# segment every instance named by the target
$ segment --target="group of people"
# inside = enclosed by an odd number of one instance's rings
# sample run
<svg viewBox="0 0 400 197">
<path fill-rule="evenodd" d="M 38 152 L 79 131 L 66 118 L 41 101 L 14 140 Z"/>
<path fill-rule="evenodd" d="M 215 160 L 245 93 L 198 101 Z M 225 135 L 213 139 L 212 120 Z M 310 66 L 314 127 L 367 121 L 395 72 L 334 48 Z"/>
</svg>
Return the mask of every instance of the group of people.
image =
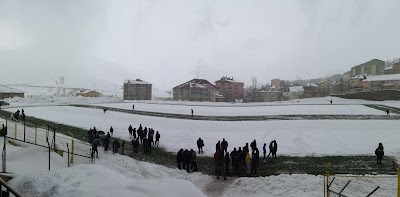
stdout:
<svg viewBox="0 0 400 197">
<path fill-rule="evenodd" d="M 244 173 L 247 174 L 256 175 L 259 164 L 260 158 L 256 140 L 250 143 L 246 143 L 244 147 L 233 148 L 233 152 L 232 150 L 229 154 L 228 150 L 229 142 L 223 138 L 222 141 L 218 141 L 215 146 L 214 160 L 215 166 L 215 172 L 218 179 L 221 175 L 226 181 L 226 175 L 229 175 L 231 169 L 232 174 L 240 174 Z M 196 152 L 192 148 L 190 151 L 186 149 L 186 150 L 181 149 L 177 154 L 176 158 L 179 169 L 184 169 L 190 172 L 190 170 L 197 171 Z M 277 150 L 277 144 L 276 140 L 272 140 L 269 145 L 269 152 L 268 156 L 266 155 L 267 149 L 267 145 L 265 142 L 263 149 L 264 156 L 264 160 L 271 155 L 275 159 L 278 157 L 276 156 Z M 199 154 L 203 153 L 204 142 L 200 137 L 197 141 L 197 146 Z"/>
<path fill-rule="evenodd" d="M 19 120 L 20 112 L 22 116 L 22 120 L 25 120 L 25 115 L 24 110 L 23 108 L 21 112 L 18 108 L 17 110 L 14 114 L 10 114 L 12 115 L 11 118 L 12 120 L 19 121 Z"/>
<path fill-rule="evenodd" d="M 106 151 L 107 153 L 109 149 L 109 145 L 111 141 L 111 136 L 109 131 L 106 136 L 102 139 L 100 137 L 100 132 L 95 128 L 97 127 L 93 127 L 93 130 L 91 127 L 88 131 L 88 141 L 91 145 L 91 158 L 94 159 L 94 157 L 98 158 L 98 146 L 100 146 L 100 140 L 103 141 L 103 145 L 105 153 Z M 114 140 L 112 143 L 112 151 L 114 154 L 117 153 L 121 145 L 118 139 L 114 139 Z M 122 143 L 122 148 L 123 149 L 124 144 L 124 140 Z M 123 154 L 123 150 L 122 150 L 122 154 Z"/>
<path fill-rule="evenodd" d="M 144 154 L 150 151 L 151 151 L 152 147 L 158 147 L 159 145 L 160 135 L 158 131 L 157 130 L 154 134 L 154 129 L 145 127 L 144 126 L 144 130 L 141 123 L 137 130 L 130 125 L 128 128 L 129 136 L 130 139 L 132 139 L 131 143 L 133 149 L 135 153 L 138 153 L 139 144 L 143 144 L 143 152 Z"/>
<path fill-rule="evenodd" d="M 184 149 L 180 149 L 176 157 L 178 168 L 180 170 L 183 168 L 185 170 L 189 173 L 198 171 L 197 163 L 197 159 L 196 150 L 195 152 L 192 148 L 190 151 L 188 149 L 182 150 Z"/>
</svg>

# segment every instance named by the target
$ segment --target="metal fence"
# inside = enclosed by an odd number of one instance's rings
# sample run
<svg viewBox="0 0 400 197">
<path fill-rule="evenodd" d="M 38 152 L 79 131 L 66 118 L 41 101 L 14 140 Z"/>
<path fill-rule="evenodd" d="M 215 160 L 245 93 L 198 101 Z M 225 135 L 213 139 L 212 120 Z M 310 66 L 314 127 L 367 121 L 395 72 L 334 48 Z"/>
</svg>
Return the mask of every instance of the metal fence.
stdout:
<svg viewBox="0 0 400 197">
<path fill-rule="evenodd" d="M 397 175 L 348 175 L 330 174 L 329 169 L 331 164 L 328 164 L 326 173 L 324 177 L 324 196 L 329 197 L 367 197 L 371 196 L 382 197 L 400 197 L 399 177 L 399 169 Z"/>
<path fill-rule="evenodd" d="M 26 123 L 23 121 L 12 121 L 6 117 L 1 117 L 0 122 L 0 137 L 1 135 L 0 143 L 2 146 L 2 157 L 1 168 L 3 172 L 18 174 L 27 174 L 34 172 L 49 170 L 55 170 L 64 168 L 74 164 L 88 164 L 92 163 L 90 156 L 90 150 L 91 146 L 89 144 L 77 141 L 70 137 L 56 133 L 56 126 L 52 125 L 42 125 L 40 128 L 39 125 Z"/>
</svg>

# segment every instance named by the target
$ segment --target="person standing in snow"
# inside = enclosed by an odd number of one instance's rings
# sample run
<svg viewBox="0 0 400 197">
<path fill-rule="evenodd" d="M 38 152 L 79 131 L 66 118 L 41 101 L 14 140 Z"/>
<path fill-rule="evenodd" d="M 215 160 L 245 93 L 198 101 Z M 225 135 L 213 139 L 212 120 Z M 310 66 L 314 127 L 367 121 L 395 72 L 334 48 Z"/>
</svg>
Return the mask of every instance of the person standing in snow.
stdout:
<svg viewBox="0 0 400 197">
<path fill-rule="evenodd" d="M 23 108 L 21 113 L 22 117 L 22 120 L 25 120 L 25 115 L 24 110 Z"/>
<path fill-rule="evenodd" d="M 252 152 L 251 163 L 251 174 L 255 176 L 256 175 L 257 167 L 258 169 L 259 155 L 259 151 L 257 147 L 255 149 L 254 148 Z"/>
<path fill-rule="evenodd" d="M 132 106 L 132 110 L 134 110 L 134 103 Z"/>
<path fill-rule="evenodd" d="M 224 180 L 226 180 L 226 176 L 224 172 L 224 166 L 225 162 L 224 153 L 221 149 L 218 154 L 217 163 L 218 172 L 217 173 L 217 178 L 218 180 L 220 175 L 221 177 L 221 174 L 224 178 Z"/>
<path fill-rule="evenodd" d="M 386 111 L 387 116 L 391 117 L 390 116 L 390 110 L 388 108 Z"/>
<path fill-rule="evenodd" d="M 202 139 L 200 137 L 197 141 L 198 153 L 200 153 L 198 154 L 203 153 L 203 149 L 204 143 Z"/>
<path fill-rule="evenodd" d="M 250 168 L 251 158 L 249 152 L 249 150 L 247 150 L 246 155 L 244 160 L 246 165 L 246 174 L 249 174 L 250 172 Z"/>
<path fill-rule="evenodd" d="M 229 175 L 229 169 L 230 161 L 230 157 L 229 152 L 226 152 L 225 156 L 224 160 L 225 158 L 225 174 L 228 175 Z"/>
<path fill-rule="evenodd" d="M 116 138 L 113 142 L 113 151 L 114 155 L 116 153 L 118 153 L 118 148 L 119 150 L 120 144 L 119 142 Z"/>
<path fill-rule="evenodd" d="M 191 109 L 191 115 L 193 118 L 193 109 Z"/>
<path fill-rule="evenodd" d="M 273 143 L 272 156 L 276 161 L 277 156 L 276 153 L 277 155 L 277 150 L 278 148 L 276 140 L 273 140 L 272 143 Z"/>
<path fill-rule="evenodd" d="M 122 153 L 120 154 L 124 155 L 124 151 L 125 141 L 123 139 L 122 144 Z"/>
<path fill-rule="evenodd" d="M 216 152 L 219 152 L 221 149 L 221 143 L 219 140 L 216 144 Z"/>
<path fill-rule="evenodd" d="M 183 153 L 183 157 L 182 160 L 183 164 L 183 168 L 189 173 L 190 173 L 190 169 L 189 167 L 191 159 L 191 155 L 192 156 L 190 152 L 186 149 L 185 150 Z"/>
<path fill-rule="evenodd" d="M 146 137 L 144 137 L 143 140 L 143 154 L 146 154 L 148 151 L 148 147 L 147 147 L 148 145 L 148 141 Z"/>
<path fill-rule="evenodd" d="M 113 131 L 114 131 L 112 126 L 111 125 L 110 130 L 111 136 L 113 136 Z"/>
<path fill-rule="evenodd" d="M 133 140 L 134 139 L 136 139 L 136 128 L 133 128 L 132 133 Z"/>
<path fill-rule="evenodd" d="M 131 125 L 129 125 L 128 130 L 129 134 L 129 138 L 132 138 L 132 130 L 133 130 Z"/>
<path fill-rule="evenodd" d="M 223 138 L 223 141 L 221 143 L 222 150 L 226 153 L 227 153 L 228 142 Z"/>
<path fill-rule="evenodd" d="M 255 139 L 250 145 L 250 146 L 252 150 L 250 151 L 253 151 L 256 147 L 257 149 L 256 141 Z"/>
<path fill-rule="evenodd" d="M 98 158 L 98 150 L 97 148 L 99 144 L 99 139 L 95 139 L 92 143 L 92 149 L 91 158 L 93 159 L 95 155 L 96 152 L 96 158 Z"/>
<path fill-rule="evenodd" d="M 384 148 L 382 143 L 379 143 L 378 147 L 375 151 L 375 155 L 377 156 L 377 166 L 378 166 L 382 165 L 382 161 L 384 154 Z"/>
<path fill-rule="evenodd" d="M 215 174 L 218 174 L 218 161 L 219 153 L 217 150 L 214 154 L 214 158 L 215 170 Z"/>
<path fill-rule="evenodd" d="M 245 155 L 242 149 L 241 148 L 240 146 L 237 152 L 238 158 L 238 164 L 237 162 L 239 172 L 242 172 L 243 170 L 244 159 Z"/>
<path fill-rule="evenodd" d="M 107 152 L 108 152 L 109 145 L 110 139 L 109 135 L 110 136 L 109 132 L 104 140 L 104 151 Z"/>
<path fill-rule="evenodd" d="M 179 171 L 180 170 L 182 169 L 182 165 L 183 155 L 183 149 L 180 149 L 179 152 L 178 151 L 176 158 Z"/>
<path fill-rule="evenodd" d="M 197 160 L 196 150 L 195 152 L 192 148 L 191 151 L 191 157 L 192 155 L 191 160 L 191 168 L 193 172 L 194 172 L 198 171 Z"/>
<path fill-rule="evenodd" d="M 155 136 L 156 138 L 156 140 L 155 142 L 157 149 L 159 145 L 160 135 L 158 131 L 157 131 Z"/>
</svg>

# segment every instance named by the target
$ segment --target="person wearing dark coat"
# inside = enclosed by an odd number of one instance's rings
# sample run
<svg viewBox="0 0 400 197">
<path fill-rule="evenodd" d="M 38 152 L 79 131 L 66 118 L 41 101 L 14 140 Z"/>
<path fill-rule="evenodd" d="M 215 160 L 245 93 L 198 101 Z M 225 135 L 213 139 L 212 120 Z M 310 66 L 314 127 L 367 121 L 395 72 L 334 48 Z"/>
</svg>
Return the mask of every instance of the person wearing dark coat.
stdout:
<svg viewBox="0 0 400 197">
<path fill-rule="evenodd" d="M 265 142 L 263 147 L 263 158 L 264 158 L 264 160 L 265 160 L 266 157 L 266 143 Z M 264 162 L 266 162 L 264 161 Z"/>
<path fill-rule="evenodd" d="M 118 140 L 114 140 L 113 143 L 113 152 L 114 154 L 119 152 L 118 151 L 118 150 L 120 146 L 120 144 Z"/>
<path fill-rule="evenodd" d="M 216 152 L 219 152 L 221 148 L 221 143 L 219 140 L 216 145 Z"/>
<path fill-rule="evenodd" d="M 243 146 L 243 152 L 246 153 L 249 149 L 249 144 L 247 142 L 244 148 Z"/>
<path fill-rule="evenodd" d="M 113 127 L 111 125 L 110 131 L 112 137 L 113 134 Z"/>
<path fill-rule="evenodd" d="M 156 137 L 156 141 L 155 142 L 157 148 L 159 145 L 160 135 L 158 131 L 157 131 L 155 137 Z"/>
<path fill-rule="evenodd" d="M 250 145 L 250 146 L 252 150 L 252 151 L 257 147 L 256 142 L 256 140 L 254 140 Z"/>
<path fill-rule="evenodd" d="M 382 161 L 384 154 L 384 148 L 382 143 L 379 143 L 378 147 L 375 151 L 375 155 L 377 156 L 377 164 L 378 166 L 382 165 Z"/>
<path fill-rule="evenodd" d="M 203 153 L 203 149 L 204 143 L 202 139 L 200 137 L 197 141 L 198 153 L 200 153 L 198 154 Z"/>
<path fill-rule="evenodd" d="M 276 155 L 278 147 L 277 144 L 276 140 L 273 140 L 271 143 L 273 144 L 272 149 L 272 156 L 276 161 L 277 155 Z"/>
<path fill-rule="evenodd" d="M 143 140 L 143 152 L 145 155 L 148 151 L 148 141 L 146 137 L 144 137 Z"/>
<path fill-rule="evenodd" d="M 227 153 L 228 142 L 223 138 L 223 141 L 221 143 L 221 147 L 224 152 Z"/>
<path fill-rule="evenodd" d="M 124 155 L 124 151 L 125 141 L 123 139 L 122 144 L 122 155 Z"/>
<path fill-rule="evenodd" d="M 230 157 L 229 152 L 226 152 L 225 157 L 225 174 L 228 175 L 229 175 L 229 169 L 230 161 Z"/>
<path fill-rule="evenodd" d="M 193 172 L 194 172 L 198 171 L 197 160 L 196 150 L 195 152 L 192 148 L 191 150 L 191 168 Z"/>
<path fill-rule="evenodd" d="M 183 154 L 183 149 L 180 149 L 179 152 L 178 152 L 176 157 L 178 168 L 180 171 L 182 168 Z"/>
<path fill-rule="evenodd" d="M 235 174 L 239 173 L 239 153 L 240 155 L 239 151 L 235 150 L 237 149 L 235 148 L 234 147 L 234 151 L 230 154 L 234 156 L 230 156 L 232 157 L 232 168 L 234 169 L 234 173 L 237 173 Z"/>
<path fill-rule="evenodd" d="M 108 152 L 109 144 L 110 141 L 109 132 L 104 140 L 104 151 L 107 152 Z"/>
<path fill-rule="evenodd" d="M 132 145 L 132 149 L 134 153 L 138 153 L 139 141 L 139 140 L 137 137 L 136 139 L 132 139 L 131 143 Z"/>
<path fill-rule="evenodd" d="M 134 110 L 134 105 L 132 105 L 132 110 Z"/>
<path fill-rule="evenodd" d="M 130 138 L 132 138 L 132 131 L 133 129 L 131 125 L 128 127 L 129 137 Z"/>
<path fill-rule="evenodd" d="M 132 135 L 134 140 L 135 138 L 136 140 L 136 128 L 133 128 Z"/>
<path fill-rule="evenodd" d="M 92 149 L 91 158 L 93 159 L 96 152 L 96 158 L 98 158 L 98 150 L 97 148 L 100 142 L 99 143 L 99 139 L 97 139 L 93 141 L 92 144 Z"/>
<path fill-rule="evenodd" d="M 257 147 L 254 147 L 256 148 L 252 150 L 251 165 L 251 175 L 252 173 L 255 177 L 256 173 L 258 167 L 259 161 L 259 151 Z M 253 173 L 254 171 L 254 175 Z"/>
<path fill-rule="evenodd" d="M 190 173 L 190 169 L 189 166 L 191 162 L 191 158 L 192 156 L 191 152 L 189 152 L 186 148 L 185 151 L 183 153 L 183 165 L 184 167 L 182 168 L 186 169 L 187 172 Z"/>
<path fill-rule="evenodd" d="M 225 163 L 224 152 L 221 150 L 218 155 L 217 162 L 217 166 L 218 170 L 217 174 L 217 178 L 218 180 L 220 175 L 221 177 L 221 174 L 224 178 L 224 180 L 226 180 L 226 176 L 224 172 L 224 165 Z"/>
<path fill-rule="evenodd" d="M 193 109 L 191 109 L 191 115 L 193 118 Z"/>
</svg>

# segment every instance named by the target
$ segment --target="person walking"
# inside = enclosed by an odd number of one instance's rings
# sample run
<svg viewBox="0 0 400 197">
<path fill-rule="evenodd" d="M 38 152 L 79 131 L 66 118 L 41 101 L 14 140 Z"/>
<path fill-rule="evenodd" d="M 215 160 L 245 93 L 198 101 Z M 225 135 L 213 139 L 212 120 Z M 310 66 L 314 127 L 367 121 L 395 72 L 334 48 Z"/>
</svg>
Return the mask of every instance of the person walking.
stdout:
<svg viewBox="0 0 400 197">
<path fill-rule="evenodd" d="M 378 148 L 376 148 L 375 153 L 375 154 L 377 157 L 377 166 L 381 166 L 382 165 L 382 161 L 384 154 L 384 148 L 382 143 L 379 143 Z"/>
<path fill-rule="evenodd" d="M 204 143 L 202 139 L 200 137 L 197 141 L 198 153 L 200 153 L 198 154 L 203 153 L 203 149 Z"/>
</svg>

